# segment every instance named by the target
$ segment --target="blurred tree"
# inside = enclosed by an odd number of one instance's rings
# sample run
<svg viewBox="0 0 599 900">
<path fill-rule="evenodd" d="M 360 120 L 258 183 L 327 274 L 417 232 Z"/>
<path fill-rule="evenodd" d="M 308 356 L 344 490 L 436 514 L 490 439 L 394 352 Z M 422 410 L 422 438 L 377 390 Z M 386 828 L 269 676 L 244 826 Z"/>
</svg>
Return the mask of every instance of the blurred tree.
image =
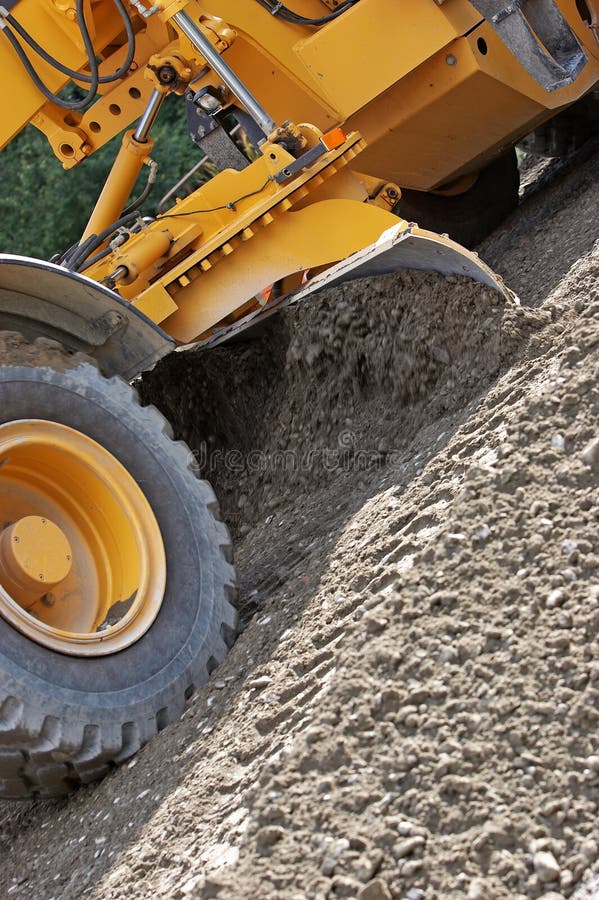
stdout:
<svg viewBox="0 0 599 900">
<path fill-rule="evenodd" d="M 44 135 L 29 125 L 0 155 L 2 178 L 0 185 L 0 251 L 45 258 L 62 251 L 77 241 L 83 230 L 120 144 L 121 136 L 117 137 L 98 152 L 73 169 L 65 171 L 54 155 Z M 152 213 L 160 198 L 201 158 L 201 151 L 188 138 L 184 102 L 180 97 L 168 97 L 152 132 L 156 144 L 152 156 L 159 165 L 158 180 L 142 211 Z M 146 181 L 148 170 L 144 167 L 131 197 L 140 194 Z"/>
</svg>

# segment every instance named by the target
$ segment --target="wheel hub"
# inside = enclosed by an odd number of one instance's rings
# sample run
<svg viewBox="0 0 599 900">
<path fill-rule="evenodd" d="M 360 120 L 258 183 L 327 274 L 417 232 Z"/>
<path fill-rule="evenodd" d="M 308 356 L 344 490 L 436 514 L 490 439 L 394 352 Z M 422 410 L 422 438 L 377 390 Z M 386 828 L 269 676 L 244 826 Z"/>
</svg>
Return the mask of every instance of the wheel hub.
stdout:
<svg viewBox="0 0 599 900">
<path fill-rule="evenodd" d="M 166 581 L 166 560 L 160 530 L 152 510 L 137 482 L 118 460 L 101 445 L 75 429 L 57 423 L 30 419 L 0 425 L 0 615 L 26 636 L 51 649 L 71 655 L 96 656 L 116 652 L 140 639 L 154 621 L 162 602 Z"/>
<path fill-rule="evenodd" d="M 0 581 L 18 603 L 26 609 L 63 581 L 70 573 L 72 566 L 72 549 L 66 536 L 59 526 L 42 516 L 24 516 L 12 525 L 4 529 L 0 538 Z"/>
</svg>

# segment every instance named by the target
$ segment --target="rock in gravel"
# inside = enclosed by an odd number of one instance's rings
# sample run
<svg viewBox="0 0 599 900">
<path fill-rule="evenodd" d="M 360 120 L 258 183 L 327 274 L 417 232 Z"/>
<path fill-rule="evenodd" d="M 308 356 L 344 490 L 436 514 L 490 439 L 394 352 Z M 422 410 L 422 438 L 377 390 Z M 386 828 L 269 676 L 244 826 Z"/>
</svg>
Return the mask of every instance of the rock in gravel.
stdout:
<svg viewBox="0 0 599 900">
<path fill-rule="evenodd" d="M 539 851 L 534 854 L 533 860 L 533 864 L 535 871 L 542 883 L 554 882 L 558 880 L 560 873 L 560 867 L 553 853 L 546 851 Z"/>
<path fill-rule="evenodd" d="M 593 755 L 588 757 L 585 761 L 586 766 L 594 773 L 599 773 L 599 755 Z"/>
<path fill-rule="evenodd" d="M 546 604 L 547 608 L 555 608 L 562 605 L 565 600 L 565 594 L 563 590 L 559 589 L 553 589 L 549 594 L 546 600 Z"/>
<path fill-rule="evenodd" d="M 344 875 L 335 875 L 332 880 L 331 885 L 331 889 L 330 896 L 337 898 L 355 898 L 359 890 L 360 886 L 354 879 Z"/>
<path fill-rule="evenodd" d="M 488 881 L 482 878 L 475 878 L 468 887 L 467 900 L 489 900 L 489 898 L 493 896 L 493 890 Z"/>
<path fill-rule="evenodd" d="M 593 468 L 599 465 L 599 436 L 597 436 L 585 447 L 581 455 L 582 461 L 588 466 Z"/>
<path fill-rule="evenodd" d="M 284 829 L 278 826 L 266 826 L 259 830 L 256 835 L 256 844 L 259 849 L 266 849 L 271 847 L 282 839 L 285 833 Z"/>
<path fill-rule="evenodd" d="M 386 882 L 380 878 L 376 878 L 361 888 L 357 895 L 359 900 L 392 900 L 392 895 Z"/>
<path fill-rule="evenodd" d="M 321 871 L 323 875 L 330 877 L 333 873 L 338 860 L 341 855 L 350 848 L 350 844 L 349 840 L 342 838 L 331 844 L 327 848 L 326 854 L 321 866 Z"/>
<path fill-rule="evenodd" d="M 406 900 L 424 900 L 425 896 L 424 891 L 418 888 L 411 888 L 406 895 Z"/>
<path fill-rule="evenodd" d="M 425 842 L 424 836 L 416 835 L 397 844 L 394 851 L 396 858 L 400 859 L 410 855 L 415 851 L 424 846 Z"/>
<path fill-rule="evenodd" d="M 259 690 L 269 686 L 273 680 L 268 676 L 264 675 L 251 679 L 246 682 L 248 688 Z"/>
</svg>

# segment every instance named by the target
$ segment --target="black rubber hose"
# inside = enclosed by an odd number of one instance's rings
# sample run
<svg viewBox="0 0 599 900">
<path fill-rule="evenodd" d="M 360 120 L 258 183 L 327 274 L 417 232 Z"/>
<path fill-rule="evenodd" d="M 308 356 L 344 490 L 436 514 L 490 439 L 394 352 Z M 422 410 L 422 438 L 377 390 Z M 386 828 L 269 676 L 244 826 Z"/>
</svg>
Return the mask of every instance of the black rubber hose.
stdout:
<svg viewBox="0 0 599 900">
<path fill-rule="evenodd" d="M 26 30 L 9 12 L 5 17 L 6 22 L 11 26 L 42 59 L 59 71 L 77 81 L 85 83 L 92 83 L 92 76 L 72 69 L 50 55 Z M 106 84 L 111 83 L 123 77 L 131 66 L 135 52 L 135 36 L 131 21 L 122 0 L 113 0 L 125 27 L 128 45 L 128 53 L 125 61 L 116 72 L 110 75 L 98 77 L 98 84 Z M 90 60 L 90 70 L 93 68 Z M 95 63 L 95 53 L 93 57 Z"/>
<path fill-rule="evenodd" d="M 39 76 L 16 37 L 7 26 L 3 30 L 33 82 L 46 99 L 64 109 L 73 110 L 82 109 L 90 103 L 96 95 L 98 84 L 98 70 L 93 47 L 84 17 L 83 0 L 76 0 L 77 15 L 84 44 L 90 62 L 91 78 L 90 87 L 85 97 L 77 101 L 64 100 L 50 90 L 44 83 Z"/>
<path fill-rule="evenodd" d="M 68 261 L 63 261 L 63 267 L 67 268 L 71 271 L 78 271 L 89 257 L 113 232 L 137 218 L 137 212 L 131 212 L 122 216 L 97 235 L 90 235 L 77 249 L 77 250 Z"/>
<path fill-rule="evenodd" d="M 72 261 L 80 255 L 84 250 L 89 250 L 88 255 L 93 251 L 96 237 L 96 235 L 90 235 L 83 243 L 75 245 L 66 252 L 61 262 L 61 266 L 72 271 L 76 270 L 72 267 Z"/>
<path fill-rule="evenodd" d="M 277 2 L 271 4 L 268 0 L 257 0 L 257 2 L 270 12 L 272 15 L 292 24 L 315 26 L 323 25 L 333 20 L 346 11 L 360 0 L 349 0 L 327 15 L 317 18 L 310 18 L 302 16 L 289 9 L 282 4 Z"/>
<path fill-rule="evenodd" d="M 90 257 L 79 267 L 78 271 L 81 273 L 85 272 L 89 268 L 90 268 L 96 263 L 100 261 L 105 258 L 113 252 L 112 248 L 109 245 L 102 250 Z"/>
<path fill-rule="evenodd" d="M 150 169 L 146 184 L 140 195 L 125 208 L 122 212 L 122 216 L 124 216 L 139 209 L 145 201 L 151 192 L 155 184 L 158 171 L 158 164 L 151 160 L 149 161 Z"/>
<path fill-rule="evenodd" d="M 68 268 L 74 271 L 83 271 L 102 259 L 112 251 L 109 247 L 102 250 L 90 258 L 90 254 L 97 244 L 95 234 L 89 240 L 93 240 L 93 245 L 88 251 L 85 245 L 81 245 L 81 251 L 86 250 L 86 254 L 83 260 L 79 262 L 80 253 L 77 253 L 77 260 L 74 268 L 71 260 L 68 264 Z M 146 200 L 154 186 L 157 166 L 155 170 L 150 172 L 146 185 L 140 195 L 130 204 L 124 209 L 120 221 L 131 216 L 131 214 L 136 212 Z M 108 228 L 109 234 L 121 226 L 116 223 Z M 102 241 L 106 239 L 107 235 L 103 237 L 99 234 L 98 239 Z"/>
</svg>

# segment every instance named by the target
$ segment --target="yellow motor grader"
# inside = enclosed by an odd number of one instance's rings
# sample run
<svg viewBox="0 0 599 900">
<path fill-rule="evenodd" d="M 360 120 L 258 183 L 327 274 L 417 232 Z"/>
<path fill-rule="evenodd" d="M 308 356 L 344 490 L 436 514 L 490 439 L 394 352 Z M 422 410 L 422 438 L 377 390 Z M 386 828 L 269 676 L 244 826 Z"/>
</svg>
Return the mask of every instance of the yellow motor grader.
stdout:
<svg viewBox="0 0 599 900">
<path fill-rule="evenodd" d="M 42 131 L 65 169 L 73 168 L 122 132 L 120 149 L 80 241 L 50 261 L 0 254 L 0 797 L 51 797 L 100 777 L 181 714 L 187 699 L 224 657 L 235 636 L 235 582 L 228 536 L 211 489 L 189 470 L 189 453 L 154 409 L 141 407 L 129 382 L 179 345 L 210 345 L 229 339 L 279 308 L 341 281 L 408 267 L 470 276 L 507 295 L 502 282 L 472 251 L 413 223 L 435 224 L 469 242 L 508 213 L 517 198 L 516 142 L 593 90 L 599 79 L 598 0 L 288 0 L 82 0 L 5 0 L 0 9 L 1 147 L 29 124 Z M 141 212 L 156 173 L 151 130 L 166 96 L 173 94 L 186 105 L 189 134 L 220 171 L 198 188 L 178 191 L 152 217 Z M 147 169 L 147 186 L 131 201 L 137 178 Z"/>
</svg>

